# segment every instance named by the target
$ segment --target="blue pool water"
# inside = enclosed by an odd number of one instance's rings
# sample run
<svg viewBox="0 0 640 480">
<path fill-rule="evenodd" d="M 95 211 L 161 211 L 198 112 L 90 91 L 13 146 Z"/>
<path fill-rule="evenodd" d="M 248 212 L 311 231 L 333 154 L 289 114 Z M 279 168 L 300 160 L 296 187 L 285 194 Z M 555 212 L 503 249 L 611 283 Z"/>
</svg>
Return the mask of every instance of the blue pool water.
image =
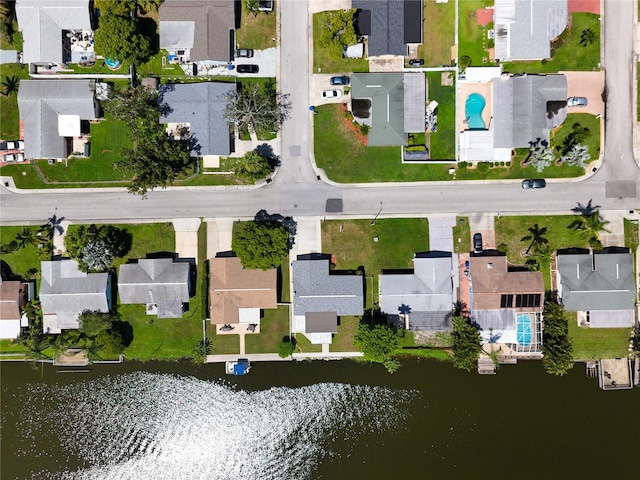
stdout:
<svg viewBox="0 0 640 480">
<path fill-rule="evenodd" d="M 517 336 L 517 340 L 518 344 L 522 346 L 526 346 L 530 345 L 532 332 L 531 329 L 531 318 L 529 314 L 518 314 L 517 319 L 516 328 Z"/>
<path fill-rule="evenodd" d="M 105 64 L 110 68 L 116 68 L 120 66 L 121 64 L 121 62 L 120 61 L 116 59 L 106 58 L 105 60 Z"/>
<path fill-rule="evenodd" d="M 475 93 L 471 93 L 467 98 L 465 106 L 465 114 L 468 126 L 471 129 L 486 129 L 486 125 L 482 117 L 482 112 L 486 104 L 486 100 L 481 94 Z"/>
</svg>

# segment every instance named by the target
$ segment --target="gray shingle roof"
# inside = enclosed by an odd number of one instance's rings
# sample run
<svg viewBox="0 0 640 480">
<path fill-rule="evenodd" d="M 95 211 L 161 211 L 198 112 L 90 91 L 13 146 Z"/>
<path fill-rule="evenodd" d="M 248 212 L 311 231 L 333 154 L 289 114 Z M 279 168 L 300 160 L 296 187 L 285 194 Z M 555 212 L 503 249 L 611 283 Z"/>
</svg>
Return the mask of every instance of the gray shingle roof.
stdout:
<svg viewBox="0 0 640 480">
<path fill-rule="evenodd" d="M 68 153 L 64 137 L 59 136 L 58 129 L 58 115 L 79 115 L 81 120 L 89 120 L 96 119 L 96 106 L 90 80 L 75 79 L 77 80 L 21 80 L 18 95 L 18 102 L 20 117 L 24 122 L 25 157 L 30 159 L 47 158 L 66 158 Z"/>
<path fill-rule="evenodd" d="M 338 316 L 349 315 L 363 315 L 363 276 L 356 275 L 329 274 L 329 259 L 323 259 L 319 260 L 299 260 L 292 262 L 294 298 L 294 315 L 304 315 L 309 312 L 336 312 Z"/>
<path fill-rule="evenodd" d="M 421 40 L 416 41 L 418 34 L 421 30 L 420 23 L 423 18 L 415 18 L 415 0 L 352 0 L 352 7 L 361 10 L 370 11 L 370 32 L 368 42 L 368 50 L 369 56 L 390 55 L 406 55 L 407 51 L 406 43 L 420 43 Z M 405 7 L 408 11 L 408 17 L 405 16 Z"/>
<path fill-rule="evenodd" d="M 108 312 L 110 308 L 110 279 L 108 273 L 84 273 L 79 270 L 77 262 L 73 260 L 63 260 L 59 261 L 41 261 L 41 280 L 39 293 L 43 314 L 56 314 L 58 328 L 78 328 L 78 315 L 85 310 Z"/>
<path fill-rule="evenodd" d="M 501 60 L 532 60 L 548 58 L 551 56 L 550 49 L 550 41 L 562 33 L 567 26 L 568 18 L 568 0 L 495 0 L 494 8 L 495 32 L 495 58 Z"/>
<path fill-rule="evenodd" d="M 23 33 L 24 40 L 23 51 L 23 63 L 59 63 L 63 61 L 62 30 L 91 30 L 91 20 L 89 8 L 89 0 L 66 0 L 62 2 L 58 0 L 16 0 L 16 12 L 19 28 Z"/>
<path fill-rule="evenodd" d="M 192 141 L 192 149 L 191 154 L 195 156 L 212 155 L 229 155 L 231 151 L 231 142 L 228 123 L 224 117 L 224 112 L 227 102 L 226 97 L 228 93 L 235 91 L 236 85 L 232 83 L 221 83 L 208 82 L 204 83 L 182 84 L 161 85 L 158 102 L 167 106 L 160 118 L 160 123 L 189 123 Z"/>
<path fill-rule="evenodd" d="M 503 78 L 494 78 L 492 85 L 492 101 L 494 137 L 494 148 L 529 148 L 529 142 L 538 138 L 549 141 L 549 131 L 562 123 L 566 117 L 567 109 L 563 108 L 555 114 L 549 114 L 547 110 L 547 102 L 566 102 L 567 96 L 567 78 L 563 75 L 528 75 Z"/>
<path fill-rule="evenodd" d="M 159 318 L 182 318 L 183 304 L 189 302 L 189 264 L 184 262 L 174 263 L 173 259 L 167 258 L 157 259 L 139 259 L 138 263 L 121 265 L 119 271 L 118 286 L 121 304 L 148 304 L 153 303 L 157 305 Z"/>
<path fill-rule="evenodd" d="M 630 310 L 634 308 L 635 302 L 635 282 L 633 270 L 633 257 L 631 253 L 597 253 L 592 256 L 588 254 L 558 254 L 558 272 L 560 276 L 560 292 L 565 309 L 570 311 L 615 310 Z"/>
<path fill-rule="evenodd" d="M 452 255 L 445 257 L 414 257 L 414 274 L 383 274 L 379 276 L 380 307 L 383 312 L 388 314 L 409 313 L 409 324 L 411 330 L 437 330 L 439 326 L 450 327 L 451 323 L 451 313 L 453 306 Z"/>
<path fill-rule="evenodd" d="M 226 62 L 232 60 L 231 53 L 234 46 L 231 41 L 231 33 L 235 28 L 235 13 L 233 0 L 165 0 L 159 9 L 160 29 L 160 48 L 170 48 L 174 46 L 173 41 L 178 40 L 188 42 L 182 48 L 191 48 L 190 53 L 191 62 L 209 60 Z M 185 37 L 187 31 L 180 38 L 175 36 L 175 28 L 169 24 L 173 22 L 192 22 L 194 35 L 191 39 Z M 168 26 L 171 32 L 163 32 Z"/>
</svg>

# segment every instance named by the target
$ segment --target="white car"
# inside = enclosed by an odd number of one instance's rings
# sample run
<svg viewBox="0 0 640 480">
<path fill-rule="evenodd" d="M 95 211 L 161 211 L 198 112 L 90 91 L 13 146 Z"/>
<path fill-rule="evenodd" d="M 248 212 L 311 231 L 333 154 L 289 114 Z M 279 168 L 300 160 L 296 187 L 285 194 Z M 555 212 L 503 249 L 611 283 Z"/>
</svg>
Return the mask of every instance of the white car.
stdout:
<svg viewBox="0 0 640 480">
<path fill-rule="evenodd" d="M 5 162 L 23 162 L 24 160 L 24 155 L 21 153 L 17 153 L 15 154 L 6 154 L 2 156 L 2 160 Z"/>
<path fill-rule="evenodd" d="M 6 151 L 13 150 L 24 150 L 24 142 L 20 140 L 16 140 L 14 141 L 10 141 L 0 142 L 0 150 Z"/>
<path fill-rule="evenodd" d="M 322 98 L 325 99 L 337 99 L 341 98 L 343 94 L 342 90 L 338 90 L 337 89 L 333 90 L 327 90 L 322 92 Z"/>
</svg>

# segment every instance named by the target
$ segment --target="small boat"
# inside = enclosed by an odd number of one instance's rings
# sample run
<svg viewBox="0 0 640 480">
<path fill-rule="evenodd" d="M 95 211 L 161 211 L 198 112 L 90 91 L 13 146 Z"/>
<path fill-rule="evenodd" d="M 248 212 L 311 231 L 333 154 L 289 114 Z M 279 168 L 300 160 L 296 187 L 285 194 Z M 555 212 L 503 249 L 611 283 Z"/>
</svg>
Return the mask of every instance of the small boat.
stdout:
<svg viewBox="0 0 640 480">
<path fill-rule="evenodd" d="M 239 359 L 236 361 L 226 361 L 226 373 L 232 375 L 245 375 L 250 371 L 251 365 L 248 359 Z"/>
</svg>

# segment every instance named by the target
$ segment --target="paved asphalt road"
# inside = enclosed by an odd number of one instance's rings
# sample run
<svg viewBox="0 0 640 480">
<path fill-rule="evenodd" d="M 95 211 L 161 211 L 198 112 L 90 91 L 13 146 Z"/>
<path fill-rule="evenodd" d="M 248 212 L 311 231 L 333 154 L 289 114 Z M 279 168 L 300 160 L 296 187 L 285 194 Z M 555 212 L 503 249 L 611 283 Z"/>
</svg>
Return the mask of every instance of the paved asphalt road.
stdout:
<svg viewBox="0 0 640 480">
<path fill-rule="evenodd" d="M 373 217 L 383 203 L 381 216 L 418 215 L 432 213 L 456 213 L 465 214 L 486 212 L 501 213 L 529 212 L 544 213 L 568 213 L 577 201 L 584 203 L 590 199 L 608 210 L 627 210 L 640 206 L 637 186 L 640 182 L 640 172 L 634 160 L 632 150 L 632 89 L 635 83 L 631 77 L 633 1 L 605 1 L 604 33 L 607 94 L 606 139 L 603 165 L 595 175 L 582 182 L 548 183 L 546 190 L 523 191 L 518 183 L 483 183 L 453 182 L 375 186 L 354 186 L 334 187 L 316 179 L 308 157 L 311 153 L 308 72 L 308 3 L 297 0 L 282 0 L 281 5 L 281 91 L 290 93 L 292 105 L 291 117 L 282 131 L 282 166 L 276 180 L 271 185 L 256 189 L 176 189 L 152 192 L 144 200 L 120 190 L 102 191 L 77 190 L 72 192 L 50 191 L 43 193 L 17 194 L 0 187 L 0 222 L 5 224 L 42 223 L 57 209 L 58 215 L 75 222 L 138 219 L 164 219 L 180 217 L 250 217 L 261 209 L 288 215 L 339 215 L 339 212 L 327 212 L 327 199 L 335 199 L 342 203 L 342 215 Z"/>
</svg>

